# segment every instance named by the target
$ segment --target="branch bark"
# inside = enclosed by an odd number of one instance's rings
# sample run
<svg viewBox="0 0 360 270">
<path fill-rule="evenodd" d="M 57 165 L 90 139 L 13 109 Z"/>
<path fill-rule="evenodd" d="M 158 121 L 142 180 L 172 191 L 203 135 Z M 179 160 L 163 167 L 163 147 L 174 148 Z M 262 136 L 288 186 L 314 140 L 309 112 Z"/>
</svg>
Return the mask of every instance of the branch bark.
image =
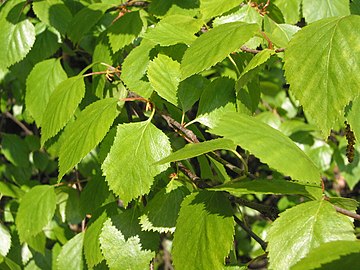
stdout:
<svg viewBox="0 0 360 270">
<path fill-rule="evenodd" d="M 262 249 L 266 252 L 267 244 L 264 240 L 263 240 L 257 235 L 241 221 L 238 217 L 234 215 L 233 217 L 234 217 L 235 222 L 251 236 L 255 241 L 259 243 Z"/>
<path fill-rule="evenodd" d="M 10 119 L 15 123 L 23 130 L 26 135 L 33 135 L 33 132 L 30 130 L 20 121 L 9 112 L 4 112 L 5 116 Z"/>
</svg>

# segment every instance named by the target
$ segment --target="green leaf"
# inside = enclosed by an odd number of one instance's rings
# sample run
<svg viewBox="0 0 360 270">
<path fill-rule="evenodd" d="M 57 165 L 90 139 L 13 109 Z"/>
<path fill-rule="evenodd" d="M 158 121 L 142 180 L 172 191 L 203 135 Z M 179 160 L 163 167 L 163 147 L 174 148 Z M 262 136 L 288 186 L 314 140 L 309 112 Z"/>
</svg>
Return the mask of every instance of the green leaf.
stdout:
<svg viewBox="0 0 360 270">
<path fill-rule="evenodd" d="M 198 75 L 194 75 L 180 82 L 177 92 L 178 99 L 179 103 L 179 105 L 184 112 L 185 112 L 191 109 L 194 104 L 200 97 L 205 87 L 208 85 L 209 81 L 205 78 L 202 76 Z"/>
<path fill-rule="evenodd" d="M 358 116 L 360 113 L 360 97 L 356 97 L 352 102 L 351 108 L 350 111 L 347 116 L 347 120 L 350 125 L 351 129 L 354 133 L 355 137 L 358 142 L 360 142 L 360 121 L 358 121 Z"/>
<path fill-rule="evenodd" d="M 20 240 L 22 242 L 26 241 L 33 236 L 34 236 L 41 232 L 44 227 L 49 223 L 54 215 L 56 207 L 56 195 L 54 191 L 54 187 L 46 185 L 40 185 L 33 188 L 24 195 L 21 200 L 16 219 L 16 224 Z"/>
<path fill-rule="evenodd" d="M 69 37 L 74 43 L 78 43 L 81 39 L 100 19 L 108 8 L 112 6 L 111 4 L 103 3 L 94 3 L 83 8 L 77 13 L 75 15 L 69 24 L 67 31 Z"/>
<path fill-rule="evenodd" d="M 19 167 L 27 167 L 30 165 L 29 158 L 30 151 L 26 142 L 19 137 L 18 135 L 12 134 L 2 134 L 1 149 L 2 154 L 4 155 L 6 159 L 16 166 Z"/>
<path fill-rule="evenodd" d="M 235 196 L 240 197 L 245 194 L 295 194 L 302 195 L 316 199 L 320 199 L 322 196 L 322 191 L 320 187 L 316 186 L 309 185 L 305 185 L 298 183 L 284 180 L 272 179 L 271 180 L 265 179 L 256 179 L 254 180 L 241 180 L 234 182 L 229 182 L 211 189 L 217 191 L 225 191 Z"/>
<path fill-rule="evenodd" d="M 157 93 L 166 100 L 176 106 L 178 105 L 177 90 L 180 80 L 180 64 L 169 57 L 165 55 L 160 54 L 154 59 L 149 63 L 148 68 L 147 75 L 152 86 Z"/>
<path fill-rule="evenodd" d="M 42 121 L 42 129 L 41 144 L 43 145 L 49 139 L 57 134 L 66 124 L 70 120 L 84 95 L 85 91 L 85 86 L 84 81 L 82 76 L 76 76 L 67 79 L 59 84 L 55 89 L 51 95 L 46 107 Z"/>
<path fill-rule="evenodd" d="M 360 69 L 359 65 L 360 61 L 360 48 L 356 45 L 360 43 L 360 36 L 353 32 L 354 28 L 360 27 L 360 16 L 347 16 L 349 17 L 331 18 L 325 19 L 314 23 L 304 28 L 295 35 L 288 45 L 285 55 L 285 74 L 290 85 L 290 89 L 303 106 L 303 108 L 309 120 L 319 127 L 324 137 L 327 137 L 336 122 L 343 114 L 343 110 L 346 105 L 358 95 L 358 90 L 360 87 L 360 82 L 357 77 L 351 75 L 358 73 Z M 353 61 L 348 61 L 350 56 Z"/>
<path fill-rule="evenodd" d="M 197 0 L 152 0 L 149 6 L 149 11 L 155 15 L 160 17 L 163 16 L 180 15 L 184 15 L 194 17 L 192 16 L 198 15 L 199 1 Z"/>
<path fill-rule="evenodd" d="M 67 242 L 62 248 L 57 258 L 57 269 L 60 270 L 77 269 L 82 270 L 83 268 L 83 258 L 82 253 L 84 236 L 84 232 L 80 232 L 82 233 L 79 233 Z"/>
<path fill-rule="evenodd" d="M 329 17 L 350 15 L 350 10 L 349 1 L 345 0 L 332 1 L 324 0 L 313 1 L 309 0 L 302 0 L 302 11 L 304 16 L 307 23 L 309 23 Z"/>
<path fill-rule="evenodd" d="M 33 45 L 35 41 L 35 29 L 32 23 L 28 20 L 24 20 L 19 22 L 15 24 L 9 23 L 6 19 L 0 20 L 1 29 L 0 34 L 0 48 L 7 48 L 0 50 L 0 68 L 3 69 L 8 67 L 23 59 L 29 52 Z"/>
<path fill-rule="evenodd" d="M 191 158 L 202 155 L 206 153 L 221 149 L 232 150 L 236 150 L 236 145 L 231 140 L 222 138 L 210 140 L 204 142 L 198 143 L 191 143 L 186 145 L 182 148 L 157 162 L 156 164 L 162 164 L 175 161 L 188 159 Z"/>
<path fill-rule="evenodd" d="M 132 43 L 135 38 L 139 35 L 142 29 L 143 25 L 140 15 L 140 11 L 136 11 L 130 12 L 124 14 L 124 15 L 114 22 L 112 26 L 108 30 L 108 34 L 109 40 L 112 50 L 114 53 L 118 51 L 127 45 Z"/>
<path fill-rule="evenodd" d="M 104 256 L 106 260 L 108 266 L 112 269 L 120 270 L 135 269 L 147 269 L 149 265 L 155 254 L 148 250 L 143 250 L 138 236 L 133 236 L 126 239 L 125 238 L 121 231 L 119 231 L 112 223 L 110 218 L 104 224 L 100 237 L 101 248 Z"/>
<path fill-rule="evenodd" d="M 255 23 L 261 26 L 262 22 L 262 17 L 256 9 L 249 4 L 245 4 L 245 5 L 235 12 L 225 16 L 219 17 L 214 20 L 213 25 L 215 27 L 225 23 L 236 22 Z"/>
<path fill-rule="evenodd" d="M 281 132 L 254 118 L 246 115 L 235 113 L 227 113 L 219 120 L 217 126 L 213 128 L 210 132 L 232 140 L 237 144 L 249 151 L 269 166 L 282 173 L 290 176 L 293 180 L 317 186 L 320 182 L 320 174 L 318 169 L 311 160 L 292 140 L 281 133 Z"/>
<path fill-rule="evenodd" d="M 79 114 L 77 119 L 69 124 L 65 129 L 59 155 L 59 174 L 58 178 L 60 181 L 64 174 L 72 168 L 84 158 L 105 136 L 118 114 L 117 104 L 118 100 L 115 98 L 108 98 L 106 99 L 98 100 L 87 107 Z"/>
<path fill-rule="evenodd" d="M 45 60 L 35 65 L 31 72 L 27 78 L 26 83 L 26 96 L 25 101 L 26 107 L 35 120 L 38 126 L 41 126 L 43 116 L 48 102 L 51 94 L 54 90 L 58 84 L 67 79 L 67 76 L 60 63 L 60 59 L 50 58 L 52 59 Z"/>
<path fill-rule="evenodd" d="M 169 166 L 168 164 L 160 165 L 151 165 L 156 161 L 162 159 L 170 154 L 171 148 L 167 136 L 154 126 L 149 120 L 142 122 L 126 124 L 122 124 L 118 126 L 114 143 L 109 153 L 102 166 L 103 171 L 110 188 L 123 202 L 125 206 L 133 199 L 137 197 L 148 193 L 156 175 L 165 170 Z M 136 163 L 128 162 L 131 160 L 136 160 Z"/>
<path fill-rule="evenodd" d="M 356 211 L 359 206 L 359 202 L 353 199 L 340 197 L 329 197 L 329 202 L 335 205 L 350 211 Z"/>
<path fill-rule="evenodd" d="M 220 15 L 240 5 L 243 2 L 240 0 L 231 0 L 223 1 L 220 5 L 217 0 L 200 0 L 200 11 L 202 14 L 204 19 L 209 19 L 218 15 Z"/>
<path fill-rule="evenodd" d="M 323 243 L 318 247 L 310 251 L 310 253 L 291 268 L 291 270 L 300 270 L 325 269 L 355 269 L 360 268 L 360 264 L 358 258 L 360 251 L 360 241 L 333 241 L 335 242 Z M 333 262 L 338 262 L 338 268 L 334 264 L 331 268 L 331 263 L 335 263 Z M 326 256 L 319 256 L 319 254 L 326 254 Z"/>
<path fill-rule="evenodd" d="M 285 48 L 287 47 L 289 42 L 292 38 L 294 34 L 300 30 L 301 28 L 297 26 L 288 24 L 278 24 L 273 21 L 269 18 L 265 16 L 264 22 L 264 26 L 266 34 L 268 37 L 273 43 L 274 44 L 279 47 Z"/>
<path fill-rule="evenodd" d="M 140 223 L 143 231 L 156 231 L 161 233 L 165 233 L 169 232 L 174 233 L 175 229 L 176 222 L 180 208 L 181 203 L 185 197 L 185 196 L 189 194 L 189 190 L 185 186 L 180 183 L 173 183 L 177 181 L 172 180 L 167 187 L 156 193 L 156 195 L 149 201 L 144 210 L 144 214 L 140 218 Z"/>
<path fill-rule="evenodd" d="M 163 19 L 153 28 L 149 28 L 147 32 L 144 36 L 144 38 L 148 39 L 162 46 L 167 46 L 174 45 L 180 43 L 191 44 L 196 38 L 195 33 L 197 33 L 203 24 L 202 20 L 195 19 L 192 17 L 181 15 L 171 15 L 173 16 L 168 16 Z"/>
<path fill-rule="evenodd" d="M 11 245 L 11 235 L 7 228 L 7 227 L 0 223 L 0 241 L 1 245 L 0 246 L 0 255 L 5 257 L 8 253 L 10 249 Z"/>
<path fill-rule="evenodd" d="M 254 56 L 246 66 L 242 72 L 236 84 L 236 88 L 238 92 L 242 87 L 243 87 L 257 75 L 258 75 L 259 69 L 269 60 L 271 56 L 275 54 L 275 51 L 267 49 L 264 49 L 259 53 Z"/>
<path fill-rule="evenodd" d="M 149 98 L 153 90 L 149 82 L 143 79 L 150 61 L 150 52 L 156 44 L 148 40 L 142 40 L 141 44 L 130 52 L 130 53 L 125 59 L 123 63 L 122 68 L 121 78 L 125 84 L 128 88 L 130 90 L 140 95 L 145 98 Z"/>
<path fill-rule="evenodd" d="M 72 19 L 72 15 L 70 11 L 64 3 L 63 1 L 59 0 L 45 0 L 41 1 L 36 1 L 32 3 L 33 10 L 36 15 L 40 20 L 48 25 L 53 27 L 57 29 L 60 33 L 65 34 L 69 24 Z"/>
<path fill-rule="evenodd" d="M 179 216 L 177 220 L 176 229 L 174 236 L 173 247 L 172 252 L 174 264 L 177 270 L 186 269 L 186 270 L 197 269 L 223 269 L 226 255 L 227 257 L 233 244 L 234 224 L 232 209 L 230 203 L 223 193 L 204 191 L 193 193 L 186 197 L 181 205 Z M 189 239 L 196 244 L 196 248 L 189 248 Z"/>
<path fill-rule="evenodd" d="M 91 214 L 98 208 L 103 204 L 110 194 L 109 189 L 105 181 L 105 178 L 101 176 L 96 175 L 88 182 L 83 190 L 80 195 L 80 206 L 84 214 Z"/>
<path fill-rule="evenodd" d="M 20 199 L 25 193 L 24 191 L 15 185 L 12 184 L 7 182 L 2 182 L 1 180 L 0 185 L 0 197 L 5 196 L 9 197 L 16 198 Z"/>
<path fill-rule="evenodd" d="M 302 0 L 290 0 L 292 1 L 286 0 L 276 0 L 275 2 L 276 6 L 280 9 L 284 17 L 286 23 L 290 24 L 294 24 L 300 21 L 300 7 Z"/>
<path fill-rule="evenodd" d="M 234 87 L 234 80 L 225 77 L 221 77 L 212 81 L 204 90 L 201 96 L 198 109 L 197 116 L 195 120 L 209 127 L 214 127 L 219 120 L 220 117 L 227 112 L 236 112 L 236 99 Z"/>
<path fill-rule="evenodd" d="M 230 53 L 240 48 L 248 40 L 255 35 L 259 28 L 259 26 L 255 24 L 249 24 L 241 22 L 234 22 L 221 25 L 203 34 L 193 42 L 189 48 L 186 51 L 182 60 L 181 66 L 182 80 L 194 74 L 202 71 L 212 66 L 226 58 Z"/>
<path fill-rule="evenodd" d="M 288 269 L 302 258 L 304 258 L 310 251 L 324 243 L 340 240 L 354 241 L 356 238 L 354 234 L 353 226 L 351 220 L 347 217 L 341 214 L 337 213 L 333 206 L 325 200 L 308 202 L 298 205 L 282 213 L 278 219 L 272 224 L 268 234 L 268 248 L 270 264 L 270 269 Z"/>
</svg>

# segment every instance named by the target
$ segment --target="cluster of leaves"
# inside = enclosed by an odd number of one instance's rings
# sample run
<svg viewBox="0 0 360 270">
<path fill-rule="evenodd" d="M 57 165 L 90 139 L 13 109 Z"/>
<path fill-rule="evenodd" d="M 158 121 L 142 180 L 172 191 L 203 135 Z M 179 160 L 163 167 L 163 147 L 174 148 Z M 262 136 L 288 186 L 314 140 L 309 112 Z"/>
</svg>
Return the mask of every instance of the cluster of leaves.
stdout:
<svg viewBox="0 0 360 270">
<path fill-rule="evenodd" d="M 360 243 L 356 236 L 359 232 L 353 222 L 359 199 L 360 159 L 356 140 L 360 140 L 360 105 L 358 76 L 360 69 L 360 1 L 294 0 L 259 1 L 223 0 L 153 0 L 149 1 L 93 0 L 9 0 L 0 2 L 0 89 L 1 93 L 0 238 L 0 269 L 166 269 L 214 269 L 245 269 L 268 264 L 269 269 L 354 269 L 359 266 Z"/>
</svg>

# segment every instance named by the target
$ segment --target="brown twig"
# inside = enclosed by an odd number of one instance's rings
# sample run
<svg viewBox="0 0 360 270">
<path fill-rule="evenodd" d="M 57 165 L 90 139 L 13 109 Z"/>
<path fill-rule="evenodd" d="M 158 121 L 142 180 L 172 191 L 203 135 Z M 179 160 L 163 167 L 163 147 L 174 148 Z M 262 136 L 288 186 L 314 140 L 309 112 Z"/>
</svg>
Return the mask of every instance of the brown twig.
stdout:
<svg viewBox="0 0 360 270">
<path fill-rule="evenodd" d="M 266 251 L 267 245 L 268 244 L 257 235 L 241 221 L 238 217 L 234 215 L 235 216 L 233 216 L 236 223 L 243 229 L 257 242 L 258 242 L 263 250 Z"/>
<path fill-rule="evenodd" d="M 258 211 L 265 216 L 269 218 L 274 221 L 278 216 L 279 212 L 279 210 L 275 207 L 265 205 L 250 201 L 249 201 L 245 199 L 236 197 L 232 197 L 232 200 L 236 203 L 240 205 L 242 205 Z"/>
<path fill-rule="evenodd" d="M 350 217 L 357 220 L 360 220 L 360 215 L 352 212 L 348 210 L 342 208 L 335 205 L 333 205 L 333 206 L 337 212 Z"/>
<path fill-rule="evenodd" d="M 190 170 L 184 166 L 181 162 L 178 162 L 176 163 L 179 169 L 180 170 L 194 183 L 197 187 L 201 189 L 210 187 L 207 183 L 195 174 Z"/>
<path fill-rule="evenodd" d="M 194 143 L 199 143 L 199 141 L 196 135 L 190 130 L 186 128 L 185 127 L 175 120 L 169 115 L 165 113 L 162 113 L 161 116 L 168 124 L 171 127 L 176 129 L 180 131 Z"/>
<path fill-rule="evenodd" d="M 257 54 L 261 52 L 262 50 L 253 49 L 249 48 L 248 47 L 244 45 L 243 47 L 242 45 L 240 49 L 244 52 L 252 53 L 253 54 Z M 277 48 L 279 49 L 275 49 L 276 54 L 277 53 L 286 51 L 285 50 L 285 48 Z"/>
<path fill-rule="evenodd" d="M 33 132 L 30 130 L 20 121 L 9 112 L 4 112 L 5 116 L 10 119 L 15 123 L 23 130 L 26 135 L 33 135 Z"/>
</svg>

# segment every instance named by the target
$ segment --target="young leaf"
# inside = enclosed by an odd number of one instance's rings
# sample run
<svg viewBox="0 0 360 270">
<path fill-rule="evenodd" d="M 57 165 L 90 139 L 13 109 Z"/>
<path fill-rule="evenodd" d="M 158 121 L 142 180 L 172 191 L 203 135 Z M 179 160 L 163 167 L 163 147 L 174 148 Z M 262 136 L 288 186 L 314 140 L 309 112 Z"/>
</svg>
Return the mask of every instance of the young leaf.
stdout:
<svg viewBox="0 0 360 270">
<path fill-rule="evenodd" d="M 121 78 L 129 89 L 145 98 L 149 98 L 153 90 L 149 82 L 143 79 L 150 61 L 150 52 L 156 44 L 151 41 L 147 40 L 142 40 L 141 44 L 130 52 L 130 53 L 125 59 L 123 63 L 122 68 Z"/>
<path fill-rule="evenodd" d="M 72 15 L 70 11 L 63 1 L 59 0 L 44 0 L 42 1 L 37 1 L 32 3 L 33 10 L 36 15 L 40 20 L 48 25 L 53 27 L 57 29 L 60 33 L 65 34 L 69 24 L 72 19 Z"/>
<path fill-rule="evenodd" d="M 41 232 L 44 227 L 49 223 L 54 215 L 56 207 L 56 195 L 54 191 L 54 187 L 46 185 L 39 185 L 41 186 L 36 186 L 29 191 L 22 197 L 18 211 L 16 219 L 16 223 L 17 229 L 19 236 L 21 242 L 27 241 L 31 237 L 36 235 Z"/>
<path fill-rule="evenodd" d="M 346 105 L 358 95 L 358 90 L 360 87 L 360 82 L 357 77 L 352 75 L 360 72 L 360 48 L 356 45 L 360 43 L 360 36 L 353 32 L 354 28 L 360 27 L 360 16 L 348 16 L 346 17 L 337 17 L 325 19 L 311 24 L 297 33 L 290 42 L 285 54 L 285 74 L 290 85 L 290 89 L 303 106 L 305 112 L 311 122 L 318 126 L 324 137 L 327 137 L 336 122 L 343 114 L 343 110 Z M 352 60 L 349 61 L 350 54 Z"/>
<path fill-rule="evenodd" d="M 57 134 L 66 124 L 70 120 L 74 113 L 77 107 L 84 95 L 85 91 L 85 86 L 84 81 L 82 76 L 76 76 L 67 79 L 59 84 L 55 89 L 50 97 L 49 101 L 46 107 L 42 121 L 42 129 L 41 144 L 43 145 L 49 139 Z"/>
<path fill-rule="evenodd" d="M 194 74 L 202 71 L 214 65 L 225 58 L 232 52 L 237 49 L 252 37 L 253 37 L 258 30 L 259 26 L 256 24 L 249 24 L 241 22 L 234 22 L 221 25 L 203 34 L 193 42 L 191 46 L 186 51 L 182 60 L 181 66 L 182 80 Z"/>
<path fill-rule="evenodd" d="M 254 180 L 244 180 L 233 182 L 229 182 L 211 189 L 217 191 L 224 191 L 228 192 L 233 195 L 239 197 L 246 194 L 295 194 L 307 196 L 316 199 L 320 199 L 322 196 L 322 189 L 318 186 L 306 185 L 289 181 L 273 179 L 269 180 L 265 179 L 256 179 Z"/>
<path fill-rule="evenodd" d="M 125 206 L 133 199 L 137 197 L 148 193 L 156 175 L 165 170 L 169 164 L 159 165 L 151 165 L 156 161 L 161 159 L 169 155 L 171 150 L 170 144 L 166 135 L 159 130 L 148 120 L 143 122 L 124 124 L 118 126 L 114 143 L 109 153 L 102 166 L 103 171 L 110 188 L 123 202 Z M 136 159 L 136 163 L 130 162 Z"/>
<path fill-rule="evenodd" d="M 220 15 L 240 5 L 242 1 L 238 0 L 229 0 L 225 1 L 220 4 L 217 0 L 200 0 L 200 11 L 202 14 L 204 19 L 209 19 L 215 16 Z"/>
<path fill-rule="evenodd" d="M 5 19 L 1 19 L 0 22 L 1 27 L 0 36 L 0 48 L 7 48 L 0 50 L 0 70 L 8 67 L 23 59 L 29 52 L 33 45 L 35 41 L 35 29 L 32 23 L 28 20 L 24 20 L 19 22 L 15 24 L 10 23 Z"/>
<path fill-rule="evenodd" d="M 144 38 L 148 39 L 162 46 L 167 46 L 174 45 L 180 43 L 191 44 L 196 38 L 195 33 L 199 31 L 203 23 L 202 20 L 195 19 L 192 17 L 181 15 L 171 15 L 173 16 L 168 16 L 163 19 L 152 29 L 150 28 L 146 34 L 145 34 Z"/>
<path fill-rule="evenodd" d="M 231 150 L 235 150 L 236 148 L 236 144 L 234 144 L 231 140 L 222 138 L 217 138 L 219 139 L 215 139 L 199 143 L 191 143 L 186 145 L 182 148 L 159 161 L 155 164 L 162 164 L 175 161 L 182 160 L 194 157 L 199 156 L 206 153 L 221 149 Z"/>
<path fill-rule="evenodd" d="M 60 63 L 60 59 L 50 58 L 52 59 L 45 60 L 35 65 L 31 72 L 27 78 L 26 83 L 26 96 L 25 101 L 26 107 L 35 120 L 36 124 L 39 126 L 41 126 L 43 116 L 48 102 L 51 94 L 57 86 L 57 85 L 68 78 Z"/>
<path fill-rule="evenodd" d="M 360 241 L 333 241 L 335 242 L 323 243 L 318 247 L 310 251 L 308 255 L 293 266 L 290 270 L 302 270 L 325 269 L 355 269 L 360 268 L 360 263 L 358 258 L 360 251 Z M 326 256 L 319 256 L 319 254 L 326 254 Z M 331 268 L 332 263 L 337 263 L 337 266 L 333 264 Z"/>
<path fill-rule="evenodd" d="M 0 196 L 6 196 L 8 197 L 20 199 L 25 193 L 24 191 L 17 186 L 8 182 L 0 182 Z"/>
<path fill-rule="evenodd" d="M 314 185 L 318 185 L 320 181 L 320 174 L 318 169 L 307 155 L 289 138 L 284 135 L 279 131 L 261 122 L 255 118 L 243 114 L 233 113 L 227 113 L 218 121 L 217 125 L 210 132 L 232 140 L 237 144 L 246 149 L 266 163 L 283 174 L 291 176 L 293 180 Z"/>
<path fill-rule="evenodd" d="M 206 190 L 188 195 L 184 200 L 181 205 L 179 216 L 177 220 L 176 229 L 174 236 L 172 255 L 173 255 L 174 265 L 178 270 L 184 269 L 188 270 L 195 269 L 222 269 L 225 262 L 225 258 L 228 254 L 232 246 L 234 230 L 234 221 L 232 215 L 232 209 L 230 204 L 223 193 L 211 192 Z M 189 247 L 189 239 L 198 246 L 194 249 Z"/>
<path fill-rule="evenodd" d="M 83 247 L 84 232 L 80 232 L 82 233 L 79 233 L 68 241 L 62 248 L 57 258 L 57 269 L 60 270 L 77 269 L 81 270 L 84 268 L 82 251 Z"/>
<path fill-rule="evenodd" d="M 169 57 L 160 53 L 154 60 L 149 63 L 147 74 L 150 82 L 155 91 L 162 97 L 169 102 L 176 106 L 178 105 L 177 90 L 180 80 L 180 64 Z"/>
<path fill-rule="evenodd" d="M 350 10 L 349 1 L 345 0 L 332 1 L 324 0 L 313 1 L 309 0 L 303 0 L 302 5 L 302 11 L 304 16 L 307 23 L 309 23 L 329 17 L 350 15 Z"/>
<path fill-rule="evenodd" d="M 341 240 L 354 241 L 356 238 L 353 231 L 353 226 L 351 220 L 347 217 L 338 213 L 330 203 L 324 200 L 308 202 L 298 205 L 282 213 L 278 219 L 272 224 L 267 239 L 269 243 L 268 246 L 270 265 L 270 269 L 280 269 L 287 270 L 302 258 L 304 258 L 309 252 L 323 243 Z"/>
<path fill-rule="evenodd" d="M 115 98 L 102 99 L 91 104 L 82 111 L 76 120 L 68 125 L 65 129 L 62 144 L 59 155 L 59 174 L 58 179 L 61 180 L 62 176 L 84 158 L 104 137 L 110 128 L 114 120 L 118 114 L 117 104 L 118 100 Z"/>
<path fill-rule="evenodd" d="M 129 12 L 124 14 L 124 15 L 114 22 L 114 23 L 108 30 L 108 34 L 109 40 L 113 53 L 117 52 L 124 47 L 132 42 L 140 33 L 143 26 L 143 23 L 141 19 L 139 11 Z"/>
<path fill-rule="evenodd" d="M 102 252 L 110 269 L 122 270 L 133 269 L 147 269 L 149 265 L 155 254 L 148 250 L 143 250 L 138 236 L 133 236 L 126 239 L 125 238 L 121 231 L 120 231 L 112 224 L 111 219 L 105 221 L 100 237 L 100 240 Z"/>
<path fill-rule="evenodd" d="M 8 253 L 10 249 L 11 245 L 11 235 L 7 228 L 7 227 L 2 224 L 0 224 L 0 244 L 1 242 L 0 249 L 0 255 L 5 257 Z"/>
<path fill-rule="evenodd" d="M 149 201 L 144 210 L 144 214 L 140 218 L 140 223 L 143 231 L 148 231 L 150 230 L 162 233 L 170 232 L 174 234 L 176 222 L 180 208 L 180 205 L 183 200 L 185 196 L 189 194 L 189 190 L 185 186 L 181 184 L 175 183 L 175 179 L 169 183 L 167 187 L 160 191 Z"/>
<path fill-rule="evenodd" d="M 214 127 L 219 120 L 220 117 L 227 112 L 236 112 L 236 99 L 234 87 L 234 80 L 225 77 L 221 77 L 212 81 L 204 90 L 201 96 L 198 110 L 196 120 L 197 121 L 209 127 Z"/>
</svg>

